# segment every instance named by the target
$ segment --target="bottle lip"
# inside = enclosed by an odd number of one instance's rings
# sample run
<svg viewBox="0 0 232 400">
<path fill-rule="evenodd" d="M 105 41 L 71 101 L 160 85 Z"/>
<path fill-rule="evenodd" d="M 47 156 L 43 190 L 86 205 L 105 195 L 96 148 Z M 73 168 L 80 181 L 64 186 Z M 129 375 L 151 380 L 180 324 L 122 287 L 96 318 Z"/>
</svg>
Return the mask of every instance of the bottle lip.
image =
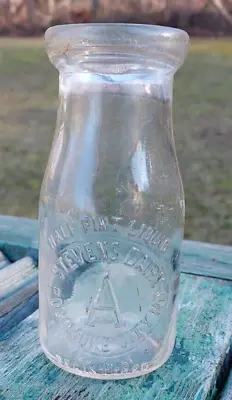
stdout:
<svg viewBox="0 0 232 400">
<path fill-rule="evenodd" d="M 184 31 L 176 28 L 154 25 L 137 24 L 115 23 L 87 23 L 85 24 L 79 24 L 59 25 L 48 28 L 45 34 L 45 43 L 48 55 L 52 63 L 59 68 L 59 59 L 68 60 L 69 56 L 77 55 L 81 53 L 86 55 L 94 53 L 100 53 L 109 52 L 117 54 L 121 53 L 126 54 L 137 53 L 155 59 L 155 57 L 163 58 L 164 63 L 166 62 L 173 70 L 177 70 L 184 61 L 188 49 L 189 35 Z"/>
</svg>

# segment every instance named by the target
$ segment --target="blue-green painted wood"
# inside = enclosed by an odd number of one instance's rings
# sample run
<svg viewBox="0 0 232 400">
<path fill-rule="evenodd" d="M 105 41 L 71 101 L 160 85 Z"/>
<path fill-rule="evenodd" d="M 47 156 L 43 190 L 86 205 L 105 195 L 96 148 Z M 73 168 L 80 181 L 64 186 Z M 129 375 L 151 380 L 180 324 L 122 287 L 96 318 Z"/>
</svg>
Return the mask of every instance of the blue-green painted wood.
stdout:
<svg viewBox="0 0 232 400">
<path fill-rule="evenodd" d="M 211 400 L 226 352 L 231 339 L 232 313 L 232 286 L 231 282 L 216 279 L 186 275 L 181 276 L 180 305 L 176 345 L 173 354 L 165 365 L 152 374 L 131 380 L 112 382 L 88 380 L 67 374 L 50 363 L 42 353 L 38 339 L 38 312 L 34 313 L 6 334 L 1 336 L 0 345 L 0 369 L 2 376 L 0 376 L 1 400 L 110 400 Z"/>
<path fill-rule="evenodd" d="M 31 296 L 27 297 L 23 302 L 21 302 L 16 306 L 9 312 L 2 317 L 0 319 L 0 336 L 4 334 L 10 330 L 11 328 L 15 327 L 22 321 L 30 315 L 36 310 L 38 309 L 38 292 L 37 292 Z M 0 395 L 0 400 L 2 400 L 1 396 Z M 0 373 L 0 378 L 1 376 L 1 371 Z M 1 382 L 0 387 L 1 388 Z M 0 392 L 1 394 L 1 389 Z"/>
<path fill-rule="evenodd" d="M 37 279 L 38 272 L 34 260 L 30 257 L 25 257 L 16 262 L 9 264 L 7 267 L 0 269 L 0 317 L 9 311 L 13 308 L 17 298 L 19 292 L 21 293 L 21 297 L 23 301 L 24 292 L 27 291 L 27 286 L 32 286 Z M 9 307 L 9 298 L 11 303 Z M 34 289 L 37 291 L 37 288 Z M 6 304 L 7 299 L 8 303 Z"/>
<path fill-rule="evenodd" d="M 198 275 L 216 277 L 224 279 L 232 280 L 232 247 L 229 246 L 215 245 L 197 242 L 187 241 L 183 241 L 183 262 L 181 268 L 183 272 Z M 36 261 L 38 257 L 38 221 L 18 217 L 0 216 L 0 247 L 12 262 L 28 255 L 32 256 Z"/>
<path fill-rule="evenodd" d="M 232 371 L 231 369 L 230 375 L 227 382 L 221 397 L 221 400 L 232 400 Z"/>
<path fill-rule="evenodd" d="M 8 258 L 6 257 L 4 253 L 0 251 L 0 270 L 4 268 L 10 264 L 10 262 Z"/>
<path fill-rule="evenodd" d="M 111 397 L 116 400 L 126 399 L 135 400 L 139 399 L 180 400 L 199 400 L 211 398 L 211 393 L 218 383 L 221 389 L 223 384 L 224 372 L 219 379 L 222 364 L 226 353 L 226 344 L 231 334 L 231 311 L 228 306 L 231 301 L 231 286 L 229 282 L 222 282 L 218 280 L 187 276 L 182 276 L 182 292 L 181 313 L 178 321 L 179 327 L 179 334 L 176 347 L 173 355 L 166 365 L 155 373 L 141 379 L 117 383 L 98 383 L 73 377 L 60 371 L 46 360 L 39 349 L 38 358 L 28 358 L 28 352 L 38 350 L 37 331 L 37 316 L 30 317 L 19 323 L 38 307 L 37 281 L 30 278 L 30 273 L 25 273 L 22 288 L 22 294 L 28 290 L 27 295 L 16 304 L 11 303 L 10 311 L 0 318 L 1 345 L 4 350 L 8 346 L 8 355 L 12 358 L 9 365 L 8 359 L 0 354 L 0 399 L 37 399 L 70 400 L 95 399 L 96 390 L 99 391 L 98 399 L 107 399 Z M 231 279 L 232 251 L 231 247 L 212 245 L 186 241 L 183 246 L 183 258 L 182 271 L 192 274 L 217 276 L 226 279 Z M 37 260 L 38 244 L 38 222 L 26 219 L 2 216 L 0 220 L 0 247 L 12 262 L 30 254 Z M 25 357 L 20 365 L 16 367 L 16 375 L 6 373 L 6 369 L 11 365 L 15 371 L 14 356 L 20 350 Z M 48 371 L 50 378 L 53 383 L 50 390 L 49 380 L 38 372 L 40 364 L 43 371 Z M 10 261 L 0 252 L 0 269 L 3 264 L 6 268 Z M 31 363 L 35 378 L 32 383 L 26 372 Z M 17 389 L 22 378 L 22 374 L 26 376 L 22 389 Z M 62 391 L 59 384 L 67 380 L 69 384 Z M 14 337 L 19 347 L 15 348 L 10 341 Z M 198 378 L 205 380 L 204 385 L 197 383 Z M 10 380 L 6 381 L 6 376 L 13 378 L 11 386 Z M 226 400 L 232 399 L 227 394 L 223 394 Z M 4 384 L 8 384 L 8 393 L 4 388 Z M 24 337 L 17 338 L 20 331 Z M 2 380 L 1 374 L 4 369 L 5 373 Z M 40 389 L 35 385 L 40 382 Z M 189 311 L 189 319 L 185 316 Z M 211 323 L 211 331 L 207 330 Z M 105 396 L 109 390 L 109 397 Z M 204 375 L 208 372 L 208 378 Z"/>
<path fill-rule="evenodd" d="M 4 260 L 4 267 L 0 268 L 0 331 L 5 332 L 13 326 L 17 322 L 17 323 L 26 317 L 38 307 L 38 275 L 35 261 L 30 257 L 26 257 L 13 263 L 11 263 L 2 257 Z"/>
<path fill-rule="evenodd" d="M 183 247 L 183 259 L 182 270 L 189 273 L 195 273 L 201 275 L 208 275 L 221 276 L 226 279 L 230 279 L 232 260 L 232 251 L 231 247 L 225 246 L 220 246 L 194 242 L 185 241 Z M 34 259 L 37 259 L 38 243 L 38 221 L 22 218 L 14 217 L 0 216 L 0 244 L 4 251 L 5 249 L 12 260 L 16 260 L 28 254 L 34 255 Z M 16 322 L 19 322 L 38 307 L 38 296 L 33 296 L 37 291 L 37 274 L 33 267 L 31 271 L 30 269 L 24 271 L 24 283 L 22 280 L 16 295 L 11 297 L 11 286 L 8 285 L 9 291 L 0 305 L 0 316 L 5 311 L 9 310 L 10 314 L 5 317 L 0 319 L 0 327 L 5 331 L 11 327 L 13 323 L 13 315 Z M 0 251 L 0 269 L 9 264 L 9 261 L 4 254 Z M 0 281 L 4 280 L 0 276 Z"/>
<path fill-rule="evenodd" d="M 35 240 L 37 246 L 38 226 L 38 221 L 33 219 L 17 217 L 7 216 L 0 215 L 0 242 L 4 243 L 9 241 L 12 243 L 23 245 L 26 247 L 30 247 Z"/>
<path fill-rule="evenodd" d="M 37 262 L 38 252 L 38 221 L 26 218 L 15 217 L 7 216 L 0 216 L 0 248 L 10 261 L 14 262 L 28 255 L 33 257 Z"/>
<path fill-rule="evenodd" d="M 221 369 L 216 382 L 215 391 L 215 395 L 212 400 L 217 400 L 221 399 L 221 394 L 224 393 L 226 383 L 229 377 L 232 370 L 232 339 L 231 342 L 227 349 Z M 232 327 L 230 327 L 230 328 L 232 332 Z"/>
<path fill-rule="evenodd" d="M 232 280 L 232 247 L 230 246 L 217 245 L 213 244 L 197 242 L 189 241 L 184 241 L 183 246 L 183 262 L 181 268 L 182 272 L 189 273 L 200 276 L 219 277 L 217 278 Z"/>
</svg>

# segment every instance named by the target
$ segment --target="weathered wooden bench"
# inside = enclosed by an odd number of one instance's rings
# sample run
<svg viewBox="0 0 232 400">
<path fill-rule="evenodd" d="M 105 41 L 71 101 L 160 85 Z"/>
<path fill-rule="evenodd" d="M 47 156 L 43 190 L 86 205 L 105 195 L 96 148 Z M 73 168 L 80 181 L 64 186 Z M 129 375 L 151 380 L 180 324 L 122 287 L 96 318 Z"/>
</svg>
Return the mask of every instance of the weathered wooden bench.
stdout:
<svg viewBox="0 0 232 400">
<path fill-rule="evenodd" d="M 118 381 L 98 381 L 76 377 L 59 369 L 47 360 L 40 347 L 38 337 L 38 281 L 37 272 L 38 250 L 38 221 L 2 216 L 0 220 L 0 400 L 43 400 L 168 400 L 210 400 L 218 398 L 222 400 L 232 400 L 232 247 L 185 241 L 183 247 L 183 255 L 177 340 L 173 354 L 165 365 L 153 373 L 140 378 Z"/>
</svg>

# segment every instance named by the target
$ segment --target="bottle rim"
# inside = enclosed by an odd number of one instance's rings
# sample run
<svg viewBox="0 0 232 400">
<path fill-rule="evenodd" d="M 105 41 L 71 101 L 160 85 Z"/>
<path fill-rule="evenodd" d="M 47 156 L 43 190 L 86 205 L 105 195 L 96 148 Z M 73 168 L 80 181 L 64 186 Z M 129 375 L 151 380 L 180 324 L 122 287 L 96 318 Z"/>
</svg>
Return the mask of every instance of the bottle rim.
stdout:
<svg viewBox="0 0 232 400">
<path fill-rule="evenodd" d="M 59 60 L 68 60 L 69 57 L 78 56 L 79 54 L 86 55 L 110 53 L 111 55 L 124 54 L 132 54 L 149 58 L 155 60 L 156 58 L 165 62 L 174 70 L 177 70 L 182 64 L 185 58 L 188 48 L 189 37 L 187 33 L 180 29 L 163 26 L 139 24 L 113 23 L 88 23 L 84 24 L 79 24 L 59 25 L 48 28 L 45 34 L 45 43 L 48 55 L 52 63 L 59 69 Z"/>
</svg>

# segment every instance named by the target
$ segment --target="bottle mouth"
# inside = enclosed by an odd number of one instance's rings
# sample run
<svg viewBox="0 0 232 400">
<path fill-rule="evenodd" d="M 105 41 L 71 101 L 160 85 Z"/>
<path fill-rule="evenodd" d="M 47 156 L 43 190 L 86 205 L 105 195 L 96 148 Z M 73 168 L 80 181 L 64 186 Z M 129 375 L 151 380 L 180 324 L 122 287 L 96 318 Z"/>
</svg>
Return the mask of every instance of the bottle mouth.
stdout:
<svg viewBox="0 0 232 400">
<path fill-rule="evenodd" d="M 179 29 L 154 25 L 129 24 L 121 23 L 94 23 L 92 24 L 74 24 L 53 26 L 48 29 L 45 34 L 45 42 L 48 55 L 52 63 L 60 70 L 71 63 L 78 63 L 78 59 L 82 57 L 92 57 L 101 55 L 104 60 L 104 54 L 108 61 L 114 62 L 114 59 L 138 59 L 162 66 L 170 71 L 175 72 L 182 64 L 185 58 L 188 48 L 189 36 L 185 31 Z"/>
</svg>

